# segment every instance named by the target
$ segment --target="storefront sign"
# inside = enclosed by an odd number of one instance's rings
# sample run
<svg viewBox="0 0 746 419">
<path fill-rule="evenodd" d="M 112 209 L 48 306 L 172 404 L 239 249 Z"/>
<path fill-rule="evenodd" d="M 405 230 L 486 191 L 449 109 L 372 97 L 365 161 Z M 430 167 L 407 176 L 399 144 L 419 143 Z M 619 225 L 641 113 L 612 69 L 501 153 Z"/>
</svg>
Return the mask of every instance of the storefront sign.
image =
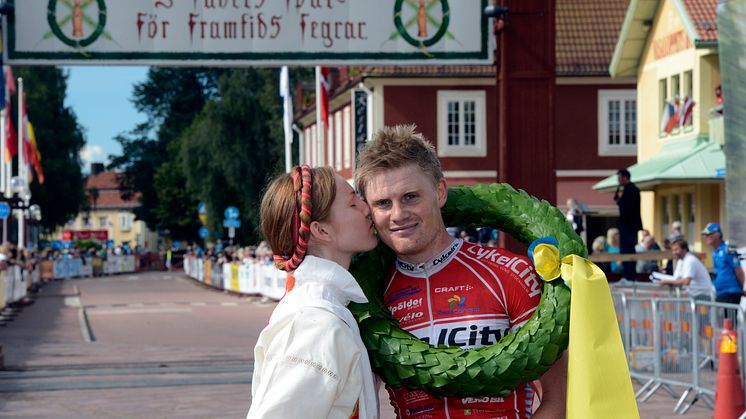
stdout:
<svg viewBox="0 0 746 419">
<path fill-rule="evenodd" d="M 488 43 L 490 31 L 487 19 L 481 14 L 488 0 L 160 0 L 26 0 L 15 2 L 15 11 L 6 24 L 6 60 L 12 64 L 33 63 L 66 64 L 102 62 L 125 64 L 186 65 L 257 65 L 350 64 L 421 63 L 434 64 L 454 61 L 460 63 L 491 63 L 492 48 Z"/>
<path fill-rule="evenodd" d="M 63 230 L 62 235 L 62 241 L 87 240 L 108 241 L 108 230 Z"/>
<path fill-rule="evenodd" d="M 683 51 L 692 47 L 691 41 L 683 29 L 671 34 L 653 40 L 652 44 L 653 48 L 654 58 L 657 60 L 676 53 Z"/>
</svg>

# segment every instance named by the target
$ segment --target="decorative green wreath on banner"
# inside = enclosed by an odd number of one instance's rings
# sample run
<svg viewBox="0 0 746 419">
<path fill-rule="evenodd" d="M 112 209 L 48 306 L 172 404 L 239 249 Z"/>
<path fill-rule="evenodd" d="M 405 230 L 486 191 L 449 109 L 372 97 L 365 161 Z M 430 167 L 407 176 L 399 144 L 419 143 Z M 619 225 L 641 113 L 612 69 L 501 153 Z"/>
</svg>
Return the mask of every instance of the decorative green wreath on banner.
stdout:
<svg viewBox="0 0 746 419">
<path fill-rule="evenodd" d="M 570 291 L 561 279 L 544 283 L 541 300 L 535 313 L 523 327 L 507 335 L 494 345 L 470 350 L 451 347 L 433 347 L 401 329 L 383 302 L 382 290 L 383 280 L 393 263 L 394 255 L 387 247 L 381 245 L 376 249 L 354 260 L 351 270 L 370 302 L 365 304 L 350 304 L 350 309 L 359 323 L 362 339 L 368 349 L 372 366 L 387 384 L 422 390 L 434 396 L 471 396 L 506 395 L 519 385 L 540 378 L 567 348 L 569 327 Z M 506 184 L 450 187 L 447 203 L 442 212 L 446 225 L 492 226 L 510 234 L 514 238 L 527 245 L 538 238 L 552 236 L 558 240 L 561 257 L 569 254 L 586 255 L 585 246 L 558 209 Z"/>
</svg>

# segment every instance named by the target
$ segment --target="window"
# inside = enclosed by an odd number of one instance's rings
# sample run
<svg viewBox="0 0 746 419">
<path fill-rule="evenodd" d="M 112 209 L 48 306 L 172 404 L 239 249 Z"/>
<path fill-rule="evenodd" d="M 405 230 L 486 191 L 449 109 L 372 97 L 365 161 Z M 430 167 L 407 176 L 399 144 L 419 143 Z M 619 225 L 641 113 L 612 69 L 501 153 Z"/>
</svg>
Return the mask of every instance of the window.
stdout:
<svg viewBox="0 0 746 419">
<path fill-rule="evenodd" d="M 107 226 L 108 221 L 108 217 L 104 216 L 99 216 L 101 217 L 98 217 L 99 228 L 106 228 Z"/>
<path fill-rule="evenodd" d="M 443 90 L 438 92 L 438 155 L 445 157 L 486 157 L 485 91 L 447 91 Z"/>
<path fill-rule="evenodd" d="M 312 152 L 313 148 L 312 143 L 312 130 L 307 128 L 304 132 L 304 136 L 303 141 L 304 141 L 303 154 L 304 154 L 302 163 L 312 165 L 313 163 L 311 157 Z"/>
<path fill-rule="evenodd" d="M 130 231 L 132 227 L 132 218 L 131 214 L 120 214 L 119 218 L 120 226 L 120 231 Z"/>
<path fill-rule="evenodd" d="M 598 90 L 598 116 L 599 120 L 598 127 L 599 155 L 606 156 L 632 156 L 637 154 L 637 147 L 636 92 L 632 90 Z"/>
<path fill-rule="evenodd" d="M 351 168 L 352 153 L 351 122 L 351 107 L 349 106 L 345 108 L 343 116 L 343 136 L 344 148 L 343 146 L 344 154 L 344 168 Z"/>
<path fill-rule="evenodd" d="M 659 102 L 659 111 L 660 109 L 659 117 L 659 121 L 661 121 L 661 125 L 660 130 L 661 135 L 665 135 L 664 128 L 664 120 L 663 116 L 668 110 L 668 106 L 667 102 L 668 96 L 668 87 L 667 79 L 663 79 L 659 80 L 659 90 L 658 94 Z"/>
</svg>

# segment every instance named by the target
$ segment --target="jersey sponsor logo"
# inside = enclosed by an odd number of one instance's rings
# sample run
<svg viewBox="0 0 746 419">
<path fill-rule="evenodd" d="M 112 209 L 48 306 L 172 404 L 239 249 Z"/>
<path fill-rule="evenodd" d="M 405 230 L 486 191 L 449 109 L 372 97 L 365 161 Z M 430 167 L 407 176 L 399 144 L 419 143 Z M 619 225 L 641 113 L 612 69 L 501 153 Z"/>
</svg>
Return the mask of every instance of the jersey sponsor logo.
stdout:
<svg viewBox="0 0 746 419">
<path fill-rule="evenodd" d="M 467 251 L 478 259 L 486 260 L 509 269 L 521 279 L 528 288 L 529 292 L 529 297 L 533 297 L 541 294 L 541 284 L 533 268 L 525 259 L 518 257 L 509 257 L 502 254 L 496 249 L 483 248 L 476 246 L 472 246 Z"/>
<path fill-rule="evenodd" d="M 418 311 L 416 312 L 412 312 L 407 314 L 399 320 L 400 323 L 404 323 L 404 322 L 416 320 L 420 319 L 424 317 L 424 313 L 422 311 Z"/>
<path fill-rule="evenodd" d="M 461 285 L 457 286 L 443 287 L 438 287 L 434 288 L 434 293 L 448 293 L 465 292 L 473 289 L 475 288 L 471 285 Z"/>
<path fill-rule="evenodd" d="M 452 297 L 447 300 L 450 304 L 450 308 L 453 309 L 456 307 L 460 308 L 464 308 L 466 307 L 465 300 L 466 302 L 466 297 L 462 297 L 458 295 L 454 294 Z"/>
<path fill-rule="evenodd" d="M 414 415 L 420 413 L 434 410 L 434 405 L 432 404 L 428 404 L 422 406 L 414 407 L 406 409 L 407 415 Z"/>
<path fill-rule="evenodd" d="M 397 260 L 397 266 L 402 270 L 408 271 L 411 272 L 422 269 L 423 265 L 415 265 L 399 260 Z"/>
<path fill-rule="evenodd" d="M 409 285 L 403 288 L 398 289 L 391 293 L 390 294 L 385 302 L 387 305 L 391 303 L 411 296 L 416 295 L 422 292 L 422 288 L 418 285 L 419 286 L 415 286 Z"/>
<path fill-rule="evenodd" d="M 454 242 L 450 248 L 445 252 L 438 257 L 433 260 L 432 265 L 433 267 L 443 263 L 447 261 L 453 254 L 457 249 L 459 247 L 460 241 L 454 241 Z"/>
<path fill-rule="evenodd" d="M 437 346 L 441 345 L 474 348 L 475 347 L 493 345 L 510 332 L 510 327 L 499 327 L 502 325 L 489 322 L 489 324 L 476 324 L 447 327 L 435 327 L 436 342 L 430 342 L 429 336 L 417 336 L 424 342 Z M 418 335 L 417 330 L 412 333 Z"/>
<path fill-rule="evenodd" d="M 502 397 L 466 397 L 461 399 L 461 403 L 464 405 L 468 404 L 481 403 L 502 403 L 506 400 Z"/>
<path fill-rule="evenodd" d="M 441 309 L 437 310 L 437 315 L 443 315 L 464 314 L 477 313 L 481 311 L 481 307 L 466 307 L 466 298 L 455 294 L 453 296 L 447 299 L 450 309 Z"/>
<path fill-rule="evenodd" d="M 420 308 L 423 302 L 423 297 L 418 299 L 412 299 L 401 301 L 397 304 L 388 306 L 392 314 L 395 314 L 397 311 L 405 309 Z"/>
</svg>

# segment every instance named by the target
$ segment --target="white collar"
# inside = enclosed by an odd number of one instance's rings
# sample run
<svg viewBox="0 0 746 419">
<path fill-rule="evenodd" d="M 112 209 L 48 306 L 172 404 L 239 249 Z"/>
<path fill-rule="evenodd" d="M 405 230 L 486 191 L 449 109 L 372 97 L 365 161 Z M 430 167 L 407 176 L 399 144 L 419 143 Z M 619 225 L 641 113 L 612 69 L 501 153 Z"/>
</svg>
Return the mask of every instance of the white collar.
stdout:
<svg viewBox="0 0 746 419">
<path fill-rule="evenodd" d="M 302 286 L 306 284 L 317 284 L 321 285 L 344 305 L 346 305 L 350 302 L 364 303 L 368 302 L 360 286 L 352 275 L 338 264 L 332 261 L 313 256 L 306 255 L 303 261 L 293 274 L 295 281 L 295 286 Z"/>
</svg>

